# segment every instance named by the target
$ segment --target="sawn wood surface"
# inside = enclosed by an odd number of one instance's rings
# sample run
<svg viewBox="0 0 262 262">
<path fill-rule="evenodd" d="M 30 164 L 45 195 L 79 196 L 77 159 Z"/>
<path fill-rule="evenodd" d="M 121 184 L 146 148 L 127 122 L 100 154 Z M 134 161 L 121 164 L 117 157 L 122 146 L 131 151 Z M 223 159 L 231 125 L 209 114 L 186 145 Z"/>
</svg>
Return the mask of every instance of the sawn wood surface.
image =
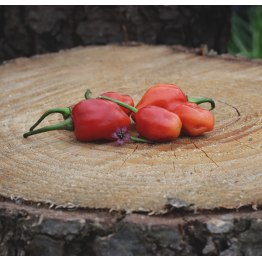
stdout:
<svg viewBox="0 0 262 262">
<path fill-rule="evenodd" d="M 237 208 L 246 205 L 260 206 L 262 201 L 262 63 L 248 60 L 226 59 L 220 56 L 200 56 L 192 53 L 178 52 L 171 47 L 161 46 L 113 46 L 94 46 L 69 50 L 70 51 L 15 60 L 0 67 L 0 195 L 7 198 L 28 200 L 37 203 L 44 203 L 56 208 L 62 207 L 69 208 L 81 207 L 123 210 L 128 213 L 134 211 L 165 212 L 166 203 L 170 203 L 170 199 L 180 199 L 191 204 L 191 209 Z M 66 107 L 83 100 L 85 91 L 91 88 L 93 99 L 107 90 L 132 95 L 136 105 L 148 88 L 158 83 L 171 83 L 177 85 L 191 98 L 208 97 L 215 99 L 216 107 L 212 112 L 216 122 L 214 130 L 197 137 L 182 136 L 171 142 L 152 145 L 130 142 L 124 143 L 122 147 L 118 147 L 116 142 L 99 141 L 83 143 L 76 139 L 72 131 L 54 131 L 32 136 L 26 139 L 22 136 L 48 108 Z M 61 115 L 53 114 L 46 118 L 39 127 L 53 124 L 63 121 Z M 129 133 L 133 136 L 138 136 L 133 122 Z M 208 105 L 200 106 L 207 109 Z"/>
</svg>

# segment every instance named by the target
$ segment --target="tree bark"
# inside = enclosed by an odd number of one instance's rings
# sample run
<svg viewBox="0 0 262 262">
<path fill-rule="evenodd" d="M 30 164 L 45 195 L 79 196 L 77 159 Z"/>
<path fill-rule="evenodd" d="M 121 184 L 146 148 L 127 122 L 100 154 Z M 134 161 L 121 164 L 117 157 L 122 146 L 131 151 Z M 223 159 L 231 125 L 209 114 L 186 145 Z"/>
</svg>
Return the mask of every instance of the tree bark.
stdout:
<svg viewBox="0 0 262 262">
<path fill-rule="evenodd" d="M 262 256 L 262 232 L 262 211 L 253 212 L 249 211 L 230 212 L 217 214 L 187 215 L 179 216 L 174 213 L 163 217 L 154 217 L 143 214 L 132 214 L 128 215 L 114 214 L 109 214 L 105 212 L 76 211 L 72 212 L 63 210 L 52 210 L 7 202 L 0 202 L 0 255 L 40 255 L 44 256 L 51 255 L 103 255 L 110 256 L 117 255 L 121 256 L 142 255 L 161 255 L 165 256 L 176 255 L 206 255 L 237 256 L 241 255 Z"/>
<path fill-rule="evenodd" d="M 200 47 L 200 45 L 205 44 L 219 53 L 226 53 L 229 34 L 231 10 L 231 6 L 0 6 L 0 62 L 18 57 L 28 57 L 33 55 L 59 51 L 59 50 L 78 46 L 93 45 L 104 45 L 109 43 L 137 41 L 152 45 L 167 45 L 180 44 L 191 47 Z"/>
</svg>

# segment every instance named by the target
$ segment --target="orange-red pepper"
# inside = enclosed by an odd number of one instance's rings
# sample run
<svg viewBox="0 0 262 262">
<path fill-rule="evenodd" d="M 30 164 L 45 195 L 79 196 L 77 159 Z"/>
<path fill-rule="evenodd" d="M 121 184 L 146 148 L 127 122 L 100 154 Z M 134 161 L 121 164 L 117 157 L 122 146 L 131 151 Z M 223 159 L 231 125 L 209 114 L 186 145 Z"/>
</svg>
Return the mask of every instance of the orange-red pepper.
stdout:
<svg viewBox="0 0 262 262">
<path fill-rule="evenodd" d="M 71 116 L 71 113 L 72 109 L 77 105 L 75 104 L 65 108 L 56 108 L 47 110 L 39 119 L 30 129 L 30 131 L 33 131 L 36 126 L 46 117 L 50 114 L 55 113 L 61 113 L 63 116 L 64 120 L 65 120 Z M 108 93 L 103 93 L 102 95 L 116 99 L 126 103 L 130 105 L 130 106 L 134 106 L 134 102 L 132 98 L 128 95 L 121 95 L 115 92 L 106 92 Z M 88 99 L 93 99 L 88 95 L 92 94 L 91 90 L 88 89 L 85 94 L 85 98 Z M 131 111 L 125 108 L 120 106 L 121 109 L 130 117 Z"/>
<path fill-rule="evenodd" d="M 104 96 L 112 98 L 125 103 L 133 107 L 134 107 L 134 102 L 131 96 L 127 95 L 120 95 L 119 93 L 113 92 L 107 92 L 100 95 L 103 96 Z M 131 111 L 126 108 L 125 108 L 121 106 L 120 107 L 126 114 L 130 116 L 131 112 Z"/>
<path fill-rule="evenodd" d="M 127 108 L 136 114 L 136 129 L 139 134 L 143 137 L 149 140 L 157 142 L 167 142 L 172 140 L 178 137 L 181 131 L 182 123 L 179 117 L 175 114 L 163 108 L 155 106 L 147 106 L 142 108 L 138 110 L 137 109 L 117 100 L 103 96 L 99 96 L 98 98 L 109 100 L 114 102 L 121 106 L 123 106 Z"/>
<path fill-rule="evenodd" d="M 197 104 L 207 102 L 211 103 L 212 106 L 211 111 L 215 106 L 214 100 L 207 98 L 193 99 L 189 98 L 184 94 L 180 88 L 172 84 L 158 84 L 147 90 L 147 91 L 142 98 L 138 103 L 136 106 L 136 109 L 140 109 L 146 106 L 151 105 L 152 105 L 164 108 L 171 112 L 174 112 L 175 108 L 180 105 L 186 102 L 193 102 Z M 132 119 L 136 122 L 136 116 L 133 112 L 131 115 Z"/>
<path fill-rule="evenodd" d="M 115 131 L 117 127 L 122 126 L 126 126 L 127 131 L 130 127 L 131 121 L 128 115 L 117 105 L 111 101 L 107 101 L 95 99 L 88 99 L 80 102 L 72 108 L 71 116 L 67 118 L 64 122 L 54 125 L 41 128 L 24 134 L 23 136 L 26 138 L 32 135 L 49 131 L 58 130 L 69 130 L 74 131 L 75 135 L 77 139 L 84 142 L 89 141 L 99 140 L 103 139 L 113 141 L 117 139 L 111 136 Z M 60 109 L 60 112 L 68 113 L 68 108 Z"/>
<path fill-rule="evenodd" d="M 129 130 L 131 123 L 129 116 L 119 107 L 117 107 L 111 103 L 109 104 L 102 103 L 106 101 L 101 101 L 94 99 L 85 100 L 77 104 L 72 110 L 72 118 L 74 125 L 74 133 L 78 140 L 83 141 L 90 141 L 99 140 L 103 139 L 112 141 L 116 140 L 112 135 L 115 131 L 117 127 L 122 126 L 126 126 L 127 130 Z M 105 102 L 110 102 L 109 100 Z"/>
<path fill-rule="evenodd" d="M 191 102 L 187 102 L 180 105 L 175 108 L 174 113 L 178 115 L 182 121 L 182 125 L 181 134 L 193 136 L 196 136 L 202 134 L 202 133 L 212 131 L 214 127 L 215 121 L 213 115 L 207 110 L 201 108 L 197 105 Z"/>
<path fill-rule="evenodd" d="M 181 131 L 182 123 L 179 117 L 175 114 L 163 108 L 158 107 L 154 106 L 147 106 L 138 110 L 136 114 L 136 129 L 139 134 L 146 139 L 158 142 L 166 142 L 171 141 L 177 138 Z"/>
</svg>

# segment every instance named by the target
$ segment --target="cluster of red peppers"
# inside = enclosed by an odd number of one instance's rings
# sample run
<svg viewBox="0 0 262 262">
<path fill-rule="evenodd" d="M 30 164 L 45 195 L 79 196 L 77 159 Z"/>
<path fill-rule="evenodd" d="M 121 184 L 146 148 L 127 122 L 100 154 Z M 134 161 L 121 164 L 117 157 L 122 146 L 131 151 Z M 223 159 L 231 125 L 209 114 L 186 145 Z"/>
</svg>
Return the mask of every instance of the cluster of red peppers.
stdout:
<svg viewBox="0 0 262 262">
<path fill-rule="evenodd" d="M 154 143 L 157 142 L 167 142 L 176 139 L 180 134 L 194 136 L 213 130 L 215 122 L 214 118 L 210 112 L 215 106 L 214 100 L 207 98 L 191 99 L 184 94 L 179 87 L 171 84 L 159 84 L 150 88 L 135 107 L 133 100 L 129 95 L 123 95 L 113 92 L 102 93 L 97 99 L 93 99 L 88 95 L 92 92 L 89 89 L 85 94 L 85 99 L 77 104 L 66 108 L 56 108 L 46 111 L 34 125 L 30 128 L 30 132 L 23 134 L 25 138 L 32 135 L 54 130 L 67 130 L 74 131 L 75 135 L 78 140 L 83 142 L 99 140 L 106 140 L 113 141 L 117 140 L 118 146 L 122 145 L 125 141 L 132 140 L 138 142 Z M 65 120 L 64 122 L 34 130 L 37 125 L 47 116 L 52 113 L 61 113 Z M 131 125 L 130 114 L 136 125 L 136 130 L 142 138 L 132 137 L 127 133 Z M 208 102 L 212 105 L 210 111 L 200 108 L 197 104 Z"/>
</svg>

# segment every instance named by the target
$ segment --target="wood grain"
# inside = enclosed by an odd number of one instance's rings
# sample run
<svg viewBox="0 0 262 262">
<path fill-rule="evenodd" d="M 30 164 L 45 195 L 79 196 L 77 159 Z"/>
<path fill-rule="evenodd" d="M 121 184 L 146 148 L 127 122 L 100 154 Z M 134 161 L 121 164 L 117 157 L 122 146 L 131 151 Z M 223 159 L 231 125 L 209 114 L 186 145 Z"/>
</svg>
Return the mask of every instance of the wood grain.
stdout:
<svg viewBox="0 0 262 262">
<path fill-rule="evenodd" d="M 52 54 L 17 60 L 0 67 L 1 116 L 0 131 L 0 195 L 10 198 L 20 198 L 39 203 L 48 203 L 57 207 L 81 207 L 115 209 L 130 212 L 140 210 L 158 212 L 164 210 L 168 198 L 179 198 L 194 204 L 192 209 L 237 208 L 244 205 L 262 205 L 262 171 L 262 101 L 262 65 L 244 61 L 230 61 L 216 57 L 204 57 L 189 53 L 179 53 L 168 47 L 139 46 L 133 47 L 106 46 L 102 47 L 93 46 Z M 116 142 L 99 141 L 88 143 L 79 142 L 71 131 L 54 131 L 37 135 L 24 139 L 22 134 L 28 131 L 45 110 L 57 107 L 65 107 L 83 100 L 85 91 L 91 88 L 94 98 L 106 91 L 112 91 L 131 95 L 136 104 L 148 88 L 158 83 L 172 83 L 178 85 L 190 98 L 211 97 L 216 101 L 216 109 L 212 112 L 216 121 L 215 130 L 197 137 L 180 137 L 170 143 L 162 143 L 150 145 L 129 142 L 118 148 Z M 62 117 L 55 113 L 41 123 L 40 127 L 53 124 L 62 121 Z M 133 123 L 130 133 L 133 137 L 138 135 Z"/>
</svg>

